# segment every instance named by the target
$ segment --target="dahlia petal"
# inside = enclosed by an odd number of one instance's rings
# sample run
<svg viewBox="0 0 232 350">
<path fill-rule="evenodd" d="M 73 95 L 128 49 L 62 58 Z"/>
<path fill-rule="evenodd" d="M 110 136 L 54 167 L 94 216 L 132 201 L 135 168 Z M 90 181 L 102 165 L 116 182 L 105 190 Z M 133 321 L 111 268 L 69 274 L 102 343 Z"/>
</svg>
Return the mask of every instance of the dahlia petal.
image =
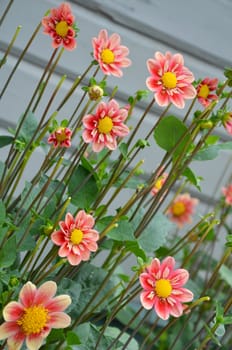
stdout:
<svg viewBox="0 0 232 350">
<path fill-rule="evenodd" d="M 68 260 L 71 265 L 74 266 L 78 265 L 81 261 L 82 260 L 80 256 L 72 253 L 71 251 L 67 257 Z"/>
<path fill-rule="evenodd" d="M 69 326 L 71 323 L 71 319 L 66 313 L 60 312 L 54 312 L 50 314 L 49 313 L 50 318 L 48 324 L 49 327 L 53 328 L 57 328 L 57 329 L 61 328 L 65 328 Z"/>
<path fill-rule="evenodd" d="M 155 282 L 154 278 L 153 280 L 151 274 L 147 273 L 141 273 L 139 277 L 141 286 L 146 290 L 149 291 L 154 291 Z"/>
<path fill-rule="evenodd" d="M 169 306 L 166 300 L 162 300 L 158 298 L 155 298 L 154 308 L 157 314 L 161 319 L 166 320 L 169 318 L 170 313 Z"/>
<path fill-rule="evenodd" d="M 154 304 L 154 302 L 155 296 L 154 298 L 155 293 L 150 291 L 143 291 L 140 295 L 140 300 L 143 307 L 147 310 L 153 309 L 152 308 Z"/>
<path fill-rule="evenodd" d="M 158 258 L 154 258 L 156 259 L 153 259 L 149 268 L 149 273 L 156 277 L 158 280 L 160 277 L 160 262 Z M 159 274 L 159 276 L 156 275 Z"/>
<path fill-rule="evenodd" d="M 169 311 L 172 316 L 176 317 L 180 317 L 183 313 L 183 305 L 179 302 L 174 303 L 173 305 L 169 305 Z"/>
<path fill-rule="evenodd" d="M 19 299 L 21 303 L 22 303 L 24 307 L 28 307 L 32 305 L 33 304 L 36 293 L 36 287 L 33 283 L 29 282 L 27 282 L 22 288 L 19 294 Z"/>
<path fill-rule="evenodd" d="M 99 152 L 104 148 L 104 144 L 102 143 L 93 142 L 92 147 L 93 151 L 98 153 Z"/>
<path fill-rule="evenodd" d="M 98 248 L 98 244 L 97 243 L 93 241 L 91 241 L 87 242 L 89 241 L 85 242 L 85 243 L 87 247 L 91 252 L 95 252 Z"/>
<path fill-rule="evenodd" d="M 110 36 L 109 41 L 110 41 L 109 48 L 110 50 L 114 50 L 116 48 L 120 45 L 121 38 L 120 37 L 117 33 L 114 33 Z"/>
<path fill-rule="evenodd" d="M 173 271 L 170 277 L 170 280 L 173 287 L 176 288 L 182 287 L 188 280 L 189 278 L 189 274 L 187 270 L 183 269 L 175 269 L 177 270 Z"/>
<path fill-rule="evenodd" d="M 61 244 L 65 243 L 64 234 L 62 231 L 54 231 L 51 235 L 51 239 L 54 244 L 59 245 L 63 245 Z"/>
<path fill-rule="evenodd" d="M 18 319 L 21 317 L 24 311 L 24 310 L 23 306 L 20 303 L 13 301 L 9 303 L 8 303 L 3 310 L 3 316 L 5 320 L 6 321 L 8 322 L 17 320 Z"/>
<path fill-rule="evenodd" d="M 67 213 L 65 217 L 65 223 L 68 229 L 70 229 L 71 225 L 72 225 L 76 222 L 75 221 L 71 213 Z"/>
<path fill-rule="evenodd" d="M 36 334 L 33 334 L 26 337 L 26 343 L 28 350 L 38 350 L 41 346 L 44 340 L 44 337 L 40 335 Z"/>
<path fill-rule="evenodd" d="M 169 102 L 169 99 L 170 101 L 168 94 L 166 92 L 162 93 L 164 92 L 159 92 L 155 94 L 155 99 L 158 105 L 162 107 L 165 106 L 167 106 Z"/>
<path fill-rule="evenodd" d="M 170 95 L 170 100 L 177 108 L 182 109 L 185 107 L 185 102 L 183 96 L 180 94 L 177 93 L 173 94 L 171 97 Z"/>
<path fill-rule="evenodd" d="M 20 332 L 20 328 L 15 321 L 11 322 L 5 322 L 1 325 L 0 326 L 0 340 L 5 339 Z"/>
<path fill-rule="evenodd" d="M 60 312 L 65 310 L 71 303 L 71 299 L 69 295 L 60 295 L 50 300 L 49 301 L 44 303 L 44 307 L 50 312 Z"/>
<path fill-rule="evenodd" d="M 56 293 L 57 289 L 57 284 L 53 281 L 48 281 L 44 283 L 38 288 L 34 302 L 37 304 L 43 304 L 48 300 L 53 298 Z"/>
<path fill-rule="evenodd" d="M 162 86 L 159 81 L 160 80 L 156 79 L 152 76 L 153 77 L 148 77 L 146 80 L 146 86 L 147 86 L 149 90 L 158 92 L 162 90 Z"/>
<path fill-rule="evenodd" d="M 70 251 L 70 249 L 67 243 L 63 244 L 59 249 L 58 254 L 60 257 L 67 257 L 69 255 Z"/>
<path fill-rule="evenodd" d="M 14 350 L 20 350 L 23 344 L 25 337 L 23 334 L 17 334 L 13 336 L 9 338 L 8 337 L 7 343 L 8 349 L 11 350 L 11 349 Z"/>
<path fill-rule="evenodd" d="M 194 296 L 192 292 L 189 290 L 185 288 L 178 288 L 177 290 L 173 289 L 172 292 L 173 298 L 174 296 L 176 301 L 177 300 L 181 302 L 188 302 L 192 301 Z"/>
<path fill-rule="evenodd" d="M 91 240 L 97 241 L 99 238 L 99 233 L 95 230 L 89 230 L 85 233 L 84 231 L 84 239 L 88 241 L 90 240 L 93 241 Z"/>
</svg>

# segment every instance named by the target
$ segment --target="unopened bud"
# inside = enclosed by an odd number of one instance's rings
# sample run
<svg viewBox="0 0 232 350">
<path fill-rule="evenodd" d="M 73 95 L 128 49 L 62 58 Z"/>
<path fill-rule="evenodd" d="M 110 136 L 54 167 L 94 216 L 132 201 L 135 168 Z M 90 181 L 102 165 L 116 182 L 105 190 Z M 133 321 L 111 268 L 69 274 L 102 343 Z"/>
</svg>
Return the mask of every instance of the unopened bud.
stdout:
<svg viewBox="0 0 232 350">
<path fill-rule="evenodd" d="M 90 99 L 95 101 L 96 100 L 97 100 L 103 96 L 104 92 L 104 91 L 101 87 L 97 85 L 94 85 L 90 87 L 89 88 L 88 92 L 89 96 Z"/>
</svg>

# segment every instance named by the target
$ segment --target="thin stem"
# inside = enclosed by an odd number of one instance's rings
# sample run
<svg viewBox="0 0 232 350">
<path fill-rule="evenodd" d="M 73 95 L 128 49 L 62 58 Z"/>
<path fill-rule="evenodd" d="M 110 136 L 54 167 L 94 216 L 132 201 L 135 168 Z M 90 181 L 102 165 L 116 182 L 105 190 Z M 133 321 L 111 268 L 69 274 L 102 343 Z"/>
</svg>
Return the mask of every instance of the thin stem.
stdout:
<svg viewBox="0 0 232 350">
<path fill-rule="evenodd" d="M 6 60 L 7 57 L 10 52 L 17 37 L 22 27 L 22 26 L 18 25 L 20 26 L 17 27 L 12 39 L 11 40 L 3 57 L 0 61 L 0 68 L 5 64 Z"/>
</svg>

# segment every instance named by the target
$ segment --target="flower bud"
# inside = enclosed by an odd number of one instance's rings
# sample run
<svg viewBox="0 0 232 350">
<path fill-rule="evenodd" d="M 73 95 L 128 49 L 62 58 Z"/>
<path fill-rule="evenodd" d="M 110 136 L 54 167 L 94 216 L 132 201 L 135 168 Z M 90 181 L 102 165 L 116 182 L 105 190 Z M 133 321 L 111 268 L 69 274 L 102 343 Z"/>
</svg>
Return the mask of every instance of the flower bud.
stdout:
<svg viewBox="0 0 232 350">
<path fill-rule="evenodd" d="M 101 87 L 97 85 L 92 85 L 94 86 L 89 87 L 88 94 L 89 92 L 89 97 L 90 99 L 95 101 L 96 100 L 97 100 L 103 96 L 104 92 L 104 91 Z"/>
</svg>

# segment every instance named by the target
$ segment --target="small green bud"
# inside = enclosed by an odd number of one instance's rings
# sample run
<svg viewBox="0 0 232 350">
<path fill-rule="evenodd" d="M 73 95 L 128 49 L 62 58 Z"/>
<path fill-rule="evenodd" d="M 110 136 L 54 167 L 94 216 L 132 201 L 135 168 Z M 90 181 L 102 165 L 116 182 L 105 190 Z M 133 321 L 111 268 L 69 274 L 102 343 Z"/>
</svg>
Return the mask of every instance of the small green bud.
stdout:
<svg viewBox="0 0 232 350">
<path fill-rule="evenodd" d="M 104 91 L 101 87 L 97 85 L 92 85 L 94 86 L 90 86 L 88 90 L 89 98 L 94 101 L 95 101 L 102 97 L 104 93 Z"/>
</svg>

